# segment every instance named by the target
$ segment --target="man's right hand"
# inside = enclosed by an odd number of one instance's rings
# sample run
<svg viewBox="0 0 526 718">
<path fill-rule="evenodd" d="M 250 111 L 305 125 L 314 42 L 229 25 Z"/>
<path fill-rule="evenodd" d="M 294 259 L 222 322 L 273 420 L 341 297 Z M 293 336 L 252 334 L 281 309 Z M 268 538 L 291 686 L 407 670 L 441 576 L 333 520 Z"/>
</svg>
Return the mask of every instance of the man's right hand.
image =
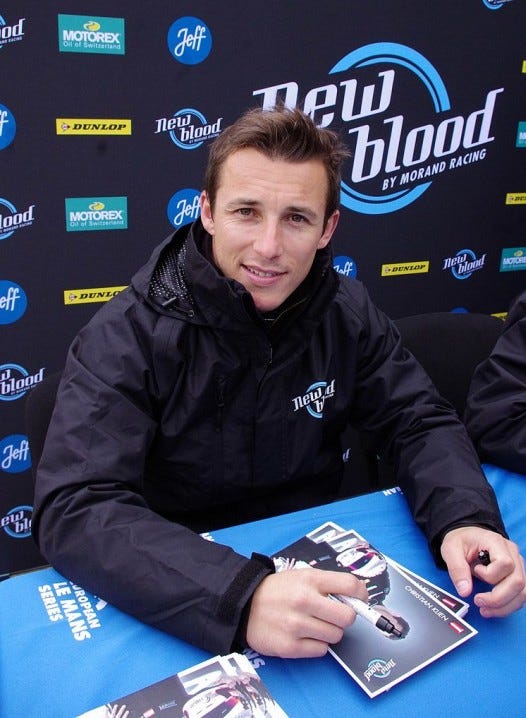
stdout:
<svg viewBox="0 0 526 718">
<path fill-rule="evenodd" d="M 316 569 L 307 570 L 288 570 L 267 576 L 253 594 L 246 635 L 248 645 L 259 654 L 286 658 L 315 657 L 325 655 L 330 644 L 335 644 L 342 638 L 344 629 L 355 621 L 356 615 L 352 608 L 329 597 L 329 593 L 355 596 L 367 602 L 367 591 L 364 583 L 348 573 Z"/>
</svg>

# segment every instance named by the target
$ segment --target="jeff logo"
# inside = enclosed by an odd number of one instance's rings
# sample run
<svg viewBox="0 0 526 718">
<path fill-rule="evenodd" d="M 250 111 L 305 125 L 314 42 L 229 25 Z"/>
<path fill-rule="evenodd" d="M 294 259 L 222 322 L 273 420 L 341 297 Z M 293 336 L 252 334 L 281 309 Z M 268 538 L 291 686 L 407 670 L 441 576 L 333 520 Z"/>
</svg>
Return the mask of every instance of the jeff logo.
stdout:
<svg viewBox="0 0 526 718">
<path fill-rule="evenodd" d="M 305 407 L 310 415 L 317 419 L 323 418 L 323 413 L 324 405 L 326 400 L 334 397 L 335 393 L 335 378 L 329 383 L 322 381 L 316 382 L 309 387 L 304 395 L 298 396 L 292 399 L 295 412 Z"/>
</svg>

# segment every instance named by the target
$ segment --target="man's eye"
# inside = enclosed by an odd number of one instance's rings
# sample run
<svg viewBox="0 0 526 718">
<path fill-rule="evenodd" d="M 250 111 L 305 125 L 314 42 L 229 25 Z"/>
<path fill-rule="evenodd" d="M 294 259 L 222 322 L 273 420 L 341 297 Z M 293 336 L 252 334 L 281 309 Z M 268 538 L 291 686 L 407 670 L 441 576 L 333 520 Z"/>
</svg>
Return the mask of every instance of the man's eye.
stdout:
<svg viewBox="0 0 526 718">
<path fill-rule="evenodd" d="M 290 216 L 290 220 L 294 223 L 302 223 L 307 221 L 305 217 L 303 215 L 297 214 L 293 214 Z"/>
<path fill-rule="evenodd" d="M 242 208 L 240 208 L 237 210 L 240 215 L 245 216 L 250 216 L 252 213 L 252 208 L 244 207 Z"/>
</svg>

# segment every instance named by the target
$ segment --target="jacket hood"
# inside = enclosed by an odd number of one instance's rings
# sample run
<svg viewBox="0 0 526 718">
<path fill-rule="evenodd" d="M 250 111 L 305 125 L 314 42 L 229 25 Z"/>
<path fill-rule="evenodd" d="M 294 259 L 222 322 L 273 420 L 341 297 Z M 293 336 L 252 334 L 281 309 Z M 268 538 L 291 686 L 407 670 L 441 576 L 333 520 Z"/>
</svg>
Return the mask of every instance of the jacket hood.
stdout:
<svg viewBox="0 0 526 718">
<path fill-rule="evenodd" d="M 188 313 L 192 308 L 192 303 L 189 297 L 184 276 L 184 270 L 186 250 L 186 241 L 189 234 L 188 227 L 184 227 L 171 234 L 160 244 L 155 247 L 148 260 L 132 277 L 131 284 L 136 292 L 150 304 L 163 313 L 168 310 L 171 314 L 177 306 L 182 312 Z"/>
</svg>

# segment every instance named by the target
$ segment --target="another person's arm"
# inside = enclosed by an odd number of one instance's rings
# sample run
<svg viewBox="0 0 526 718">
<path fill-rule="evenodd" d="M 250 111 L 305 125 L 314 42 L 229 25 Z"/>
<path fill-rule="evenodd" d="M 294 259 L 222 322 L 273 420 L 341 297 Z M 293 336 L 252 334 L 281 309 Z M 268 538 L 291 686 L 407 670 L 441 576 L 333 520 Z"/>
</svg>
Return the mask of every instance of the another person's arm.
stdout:
<svg viewBox="0 0 526 718">
<path fill-rule="evenodd" d="M 526 291 L 514 303 L 511 308 L 501 334 L 490 356 L 476 368 L 472 381 L 468 397 L 465 419 L 468 431 L 482 460 L 516 472 L 526 474 Z"/>
</svg>

